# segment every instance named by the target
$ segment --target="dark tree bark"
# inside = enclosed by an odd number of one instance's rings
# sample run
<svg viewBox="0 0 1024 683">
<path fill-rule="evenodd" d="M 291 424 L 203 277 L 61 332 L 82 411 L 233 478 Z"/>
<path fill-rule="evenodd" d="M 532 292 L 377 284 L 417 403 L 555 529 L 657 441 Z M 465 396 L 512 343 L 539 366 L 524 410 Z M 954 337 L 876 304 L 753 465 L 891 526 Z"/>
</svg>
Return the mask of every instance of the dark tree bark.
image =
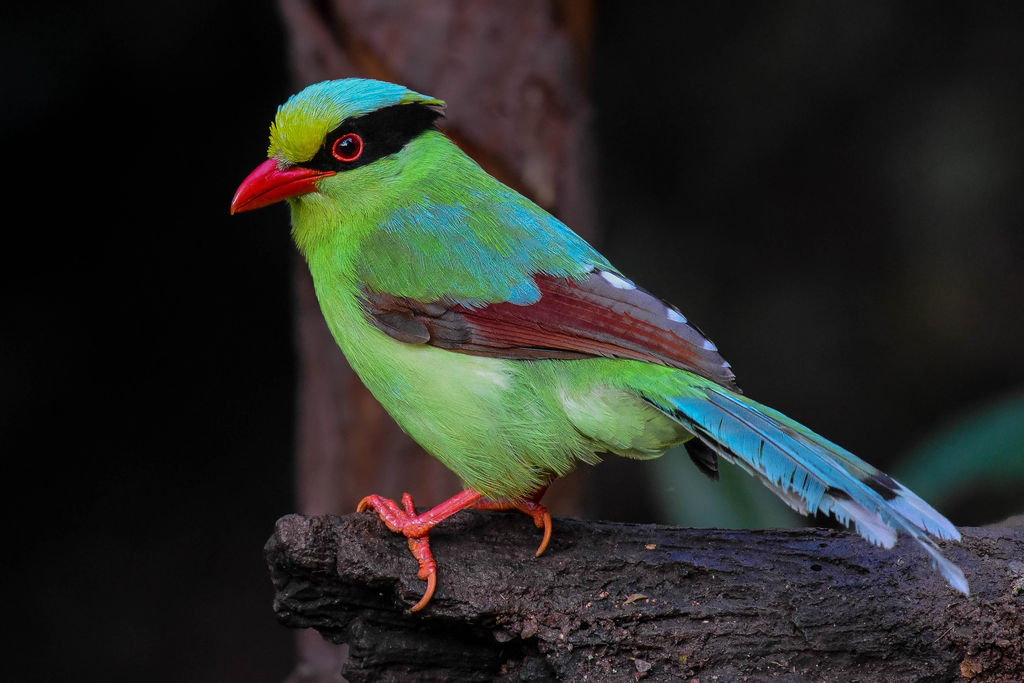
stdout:
<svg viewBox="0 0 1024 683">
<path fill-rule="evenodd" d="M 543 557 L 533 558 L 539 533 L 523 515 L 467 512 L 436 528 L 431 540 L 441 570 L 435 600 L 420 614 L 407 611 L 424 590 L 403 537 L 389 532 L 374 515 L 304 517 L 293 514 L 280 520 L 266 550 L 276 591 L 275 612 L 289 626 L 314 628 L 331 641 L 349 643 L 350 657 L 341 673 L 348 681 L 429 680 L 760 680 L 935 680 L 1024 681 L 1024 526 L 963 529 L 964 542 L 945 544 L 945 552 L 965 570 L 973 595 L 965 598 L 948 587 L 915 544 L 903 541 L 893 550 L 873 548 L 852 533 L 816 529 L 740 531 L 703 530 L 556 519 L 553 544 Z"/>
</svg>

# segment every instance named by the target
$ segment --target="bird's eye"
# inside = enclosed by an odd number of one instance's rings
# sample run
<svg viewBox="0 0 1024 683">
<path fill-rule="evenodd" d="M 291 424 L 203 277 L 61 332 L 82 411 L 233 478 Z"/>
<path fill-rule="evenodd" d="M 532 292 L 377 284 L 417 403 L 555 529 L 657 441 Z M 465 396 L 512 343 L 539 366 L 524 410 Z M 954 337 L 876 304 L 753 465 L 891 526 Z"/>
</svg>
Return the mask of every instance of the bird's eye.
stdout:
<svg viewBox="0 0 1024 683">
<path fill-rule="evenodd" d="M 334 143 L 332 147 L 332 155 L 338 160 L 344 162 L 352 162 L 358 159 L 363 153 L 364 145 L 362 138 L 358 135 L 354 133 L 348 133 L 338 138 Z"/>
</svg>

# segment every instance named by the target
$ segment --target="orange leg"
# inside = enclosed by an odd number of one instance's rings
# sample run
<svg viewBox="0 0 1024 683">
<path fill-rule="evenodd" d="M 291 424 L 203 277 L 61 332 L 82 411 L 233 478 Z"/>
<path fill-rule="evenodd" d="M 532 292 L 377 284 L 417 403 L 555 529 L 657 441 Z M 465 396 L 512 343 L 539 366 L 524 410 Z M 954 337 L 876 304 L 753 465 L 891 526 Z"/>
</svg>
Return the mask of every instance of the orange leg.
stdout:
<svg viewBox="0 0 1024 683">
<path fill-rule="evenodd" d="M 421 610 L 430 602 L 436 588 L 436 577 L 437 567 L 429 543 L 429 532 L 439 523 L 463 509 L 472 508 L 487 510 L 519 510 L 533 517 L 535 524 L 545 530 L 543 540 L 535 555 L 539 556 L 547 548 L 551 535 L 551 517 L 547 510 L 539 501 L 547 487 L 543 487 L 527 501 L 519 502 L 485 500 L 478 491 L 467 489 L 422 514 L 417 515 L 411 495 L 403 492 L 401 508 L 395 501 L 376 495 L 370 495 L 361 500 L 357 508 L 358 513 L 373 507 L 388 528 L 395 532 L 404 534 L 408 538 L 409 548 L 419 565 L 418 578 L 427 581 L 427 588 L 422 598 L 409 610 L 413 612 Z"/>
</svg>

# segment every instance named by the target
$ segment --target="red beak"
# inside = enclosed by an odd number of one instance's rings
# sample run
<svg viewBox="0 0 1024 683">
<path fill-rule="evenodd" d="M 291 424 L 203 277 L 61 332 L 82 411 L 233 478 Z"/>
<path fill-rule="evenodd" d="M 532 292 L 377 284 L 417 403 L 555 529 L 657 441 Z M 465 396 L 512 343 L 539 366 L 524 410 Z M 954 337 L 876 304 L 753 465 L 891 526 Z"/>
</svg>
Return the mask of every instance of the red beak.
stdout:
<svg viewBox="0 0 1024 683">
<path fill-rule="evenodd" d="M 297 166 L 282 169 L 278 167 L 277 159 L 269 159 L 257 167 L 239 186 L 231 203 L 230 211 L 232 215 L 236 213 L 265 207 L 288 198 L 316 191 L 316 183 L 319 179 L 334 175 L 333 171 L 314 170 Z"/>
</svg>

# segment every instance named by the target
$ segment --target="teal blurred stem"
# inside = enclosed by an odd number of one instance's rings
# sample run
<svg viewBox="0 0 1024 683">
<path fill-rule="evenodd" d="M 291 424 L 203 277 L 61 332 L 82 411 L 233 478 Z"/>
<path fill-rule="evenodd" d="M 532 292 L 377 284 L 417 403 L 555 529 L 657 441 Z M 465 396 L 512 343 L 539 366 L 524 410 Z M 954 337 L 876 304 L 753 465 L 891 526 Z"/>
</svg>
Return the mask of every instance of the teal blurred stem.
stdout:
<svg viewBox="0 0 1024 683">
<path fill-rule="evenodd" d="M 961 493 L 988 483 L 996 483 L 1002 485 L 1017 483 L 1021 486 L 1020 504 L 1016 512 L 1024 512 L 1024 389 L 1002 397 L 957 418 L 925 438 L 913 448 L 894 473 L 895 478 L 935 505 L 952 499 Z"/>
</svg>

